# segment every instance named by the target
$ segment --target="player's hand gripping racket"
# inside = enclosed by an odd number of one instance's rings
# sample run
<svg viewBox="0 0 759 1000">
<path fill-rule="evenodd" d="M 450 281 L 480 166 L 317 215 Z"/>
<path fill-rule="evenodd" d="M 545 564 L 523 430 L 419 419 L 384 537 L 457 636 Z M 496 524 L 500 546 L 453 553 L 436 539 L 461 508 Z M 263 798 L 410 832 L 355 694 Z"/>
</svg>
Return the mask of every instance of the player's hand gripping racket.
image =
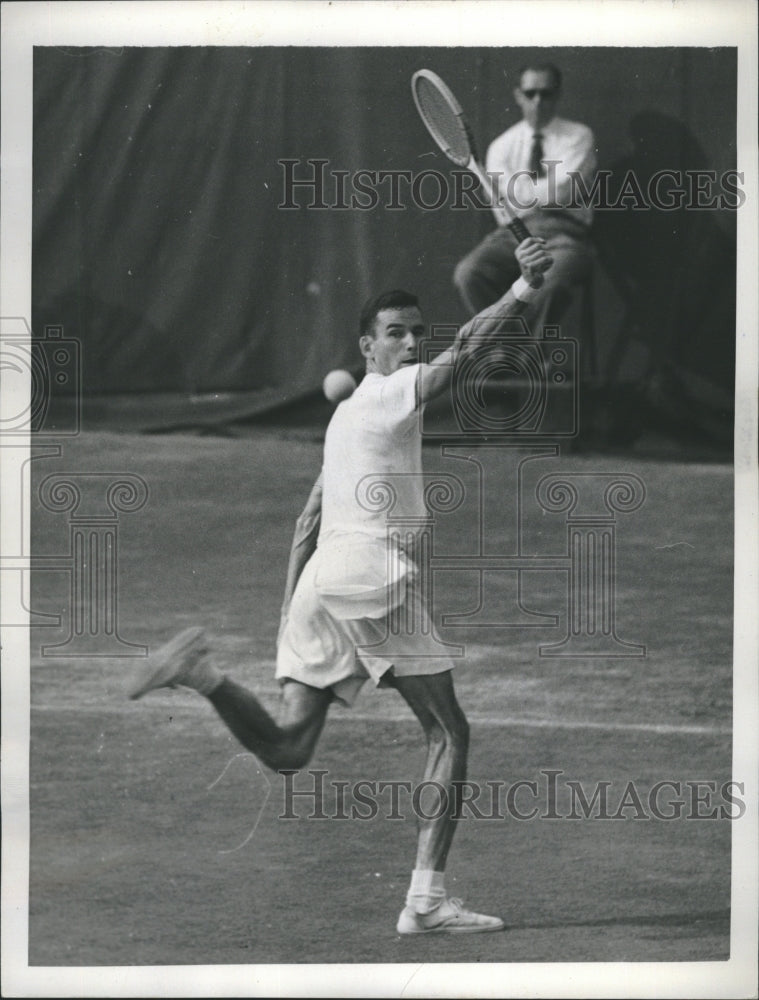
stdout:
<svg viewBox="0 0 759 1000">
<path fill-rule="evenodd" d="M 478 179 L 491 205 L 503 224 L 509 228 L 519 243 L 531 236 L 528 229 L 500 197 L 491 179 L 480 164 L 473 136 L 466 120 L 462 109 L 452 92 L 437 74 L 427 69 L 421 69 L 412 76 L 412 93 L 417 110 L 428 131 L 439 147 L 452 162 L 471 171 Z"/>
</svg>

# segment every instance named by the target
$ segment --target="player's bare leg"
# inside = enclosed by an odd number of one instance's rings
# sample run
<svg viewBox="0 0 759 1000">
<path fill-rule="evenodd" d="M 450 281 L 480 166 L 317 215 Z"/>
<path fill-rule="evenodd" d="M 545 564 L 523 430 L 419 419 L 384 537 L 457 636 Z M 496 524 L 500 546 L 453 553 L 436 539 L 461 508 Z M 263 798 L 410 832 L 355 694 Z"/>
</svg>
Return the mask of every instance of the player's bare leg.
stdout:
<svg viewBox="0 0 759 1000">
<path fill-rule="evenodd" d="M 434 782 L 446 789 L 448 794 L 448 809 L 436 819 L 419 818 L 416 869 L 443 871 L 454 834 L 457 814 L 454 782 L 463 782 L 466 778 L 469 737 L 469 727 L 465 716 L 456 699 L 451 671 L 438 674 L 391 678 L 390 682 L 402 696 L 422 724 L 427 743 L 427 757 L 423 780 Z M 434 815 L 438 810 L 430 803 L 429 812 Z"/>
<path fill-rule="evenodd" d="M 208 696 L 217 712 L 242 745 L 273 770 L 304 767 L 311 758 L 324 724 L 332 695 L 330 691 L 317 689 L 293 680 L 286 681 L 283 688 L 279 720 L 275 721 L 254 695 L 249 690 L 226 677 Z"/>
<path fill-rule="evenodd" d="M 332 694 L 292 680 L 284 682 L 279 722 L 275 720 L 254 695 L 247 689 L 221 674 L 208 657 L 206 634 L 199 628 L 190 628 L 180 633 L 154 653 L 132 686 L 130 694 L 133 699 L 140 698 L 149 691 L 163 687 L 188 686 L 208 698 L 230 730 L 243 745 L 273 770 L 303 767 L 310 759 L 323 727 Z"/>
<path fill-rule="evenodd" d="M 504 925 L 501 919 L 466 911 L 460 901 L 447 898 L 444 886 L 444 870 L 460 810 L 460 796 L 457 789 L 466 778 L 469 732 L 467 720 L 457 701 L 450 672 L 432 675 L 389 678 L 389 682 L 397 689 L 419 719 L 427 740 L 427 758 L 424 776 L 425 781 L 435 782 L 447 791 L 447 808 L 443 811 L 433 806 L 426 810 L 432 818 L 418 817 L 418 837 L 416 863 L 406 905 L 399 919 L 397 928 L 400 934 L 433 933 L 465 933 L 502 930 Z"/>
</svg>

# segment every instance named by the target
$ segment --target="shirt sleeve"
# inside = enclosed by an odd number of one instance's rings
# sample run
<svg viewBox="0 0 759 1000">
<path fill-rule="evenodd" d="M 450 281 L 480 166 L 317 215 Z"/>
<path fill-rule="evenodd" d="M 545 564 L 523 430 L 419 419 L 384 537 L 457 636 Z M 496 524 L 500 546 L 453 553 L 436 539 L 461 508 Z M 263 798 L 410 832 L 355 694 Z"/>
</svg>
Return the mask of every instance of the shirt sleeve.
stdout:
<svg viewBox="0 0 759 1000">
<path fill-rule="evenodd" d="M 417 382 L 420 369 L 419 364 L 405 366 L 391 375 L 384 377 L 379 389 L 380 404 L 387 426 L 404 430 L 418 419 L 417 406 Z"/>
</svg>

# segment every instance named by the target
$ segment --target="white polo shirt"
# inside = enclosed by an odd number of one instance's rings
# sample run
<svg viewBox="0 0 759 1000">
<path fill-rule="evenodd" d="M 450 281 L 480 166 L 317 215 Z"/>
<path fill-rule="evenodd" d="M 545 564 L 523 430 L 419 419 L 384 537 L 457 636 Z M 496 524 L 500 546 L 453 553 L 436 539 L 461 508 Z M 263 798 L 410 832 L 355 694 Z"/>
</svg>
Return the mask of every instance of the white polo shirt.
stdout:
<svg viewBox="0 0 759 1000">
<path fill-rule="evenodd" d="M 338 406 L 327 429 L 324 451 L 322 517 L 319 544 L 323 544 L 332 533 L 358 532 L 385 537 L 388 510 L 384 509 L 380 492 L 372 487 L 384 482 L 397 498 L 390 512 L 393 517 L 424 517 L 421 451 L 420 412 L 416 406 L 416 384 L 420 365 L 414 364 L 403 368 L 389 376 L 368 372 L 351 397 Z"/>
<path fill-rule="evenodd" d="M 421 413 L 416 404 L 416 387 L 419 365 L 409 365 L 388 376 L 368 372 L 352 396 L 337 407 L 325 436 L 321 527 L 318 541 L 316 587 L 325 604 L 338 617 L 382 617 L 396 604 L 405 578 L 415 570 L 410 560 L 388 546 L 388 516 L 419 524 L 426 518 L 423 490 L 420 423 Z"/>
</svg>

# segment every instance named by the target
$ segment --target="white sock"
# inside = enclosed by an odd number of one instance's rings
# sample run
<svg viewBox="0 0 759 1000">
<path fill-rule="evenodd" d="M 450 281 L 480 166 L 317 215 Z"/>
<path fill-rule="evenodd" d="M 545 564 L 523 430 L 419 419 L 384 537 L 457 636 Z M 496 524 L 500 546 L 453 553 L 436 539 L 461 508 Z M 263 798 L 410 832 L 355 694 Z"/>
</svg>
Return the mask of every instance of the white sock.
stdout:
<svg viewBox="0 0 759 1000">
<path fill-rule="evenodd" d="M 446 897 L 444 885 L 445 872 L 423 869 L 415 869 L 412 873 L 411 883 L 406 898 L 406 905 L 418 913 L 423 914 L 431 912 L 439 906 Z"/>
</svg>

